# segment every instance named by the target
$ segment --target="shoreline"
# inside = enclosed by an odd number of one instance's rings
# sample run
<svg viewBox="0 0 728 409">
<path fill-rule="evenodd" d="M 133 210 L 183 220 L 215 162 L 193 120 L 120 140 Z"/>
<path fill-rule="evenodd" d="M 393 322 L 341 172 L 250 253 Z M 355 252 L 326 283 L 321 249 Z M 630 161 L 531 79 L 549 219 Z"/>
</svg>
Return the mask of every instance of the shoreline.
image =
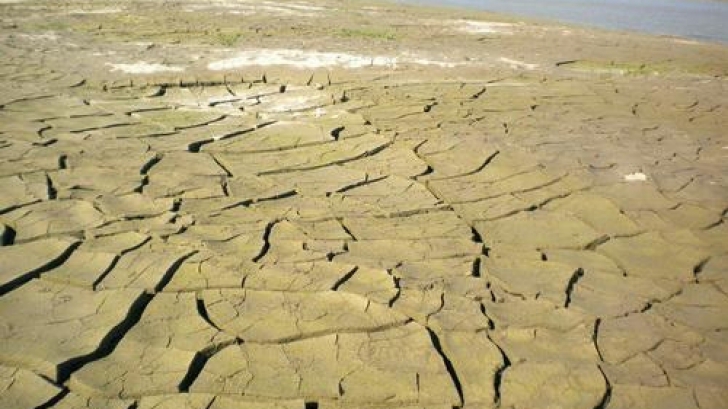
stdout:
<svg viewBox="0 0 728 409">
<path fill-rule="evenodd" d="M 380 10 L 386 10 L 386 15 L 364 2 L 352 2 L 348 11 L 335 3 L 323 2 L 323 11 L 287 11 L 281 16 L 291 28 L 281 30 L 270 25 L 263 15 L 252 15 L 253 22 L 237 26 L 224 22 L 216 29 L 185 33 L 178 21 L 190 15 L 179 7 L 169 9 L 170 18 L 155 18 L 151 24 L 170 25 L 172 31 L 166 35 L 145 34 L 143 26 L 151 18 L 132 15 L 123 25 L 119 24 L 118 13 L 78 14 L 74 17 L 84 23 L 69 31 L 61 16 L 49 16 L 49 24 L 31 19 L 26 21 L 40 34 L 14 36 L 14 42 L 37 39 L 41 48 L 59 43 L 71 55 L 81 53 L 78 58 L 87 59 L 89 52 L 81 51 L 75 41 L 88 41 L 97 57 L 104 58 L 103 42 L 119 43 L 120 47 L 99 64 L 92 60 L 89 66 L 80 67 L 82 71 L 123 73 L 119 67 L 131 67 L 135 64 L 163 64 L 170 67 L 182 67 L 191 72 L 203 72 L 225 57 L 214 57 L 239 49 L 305 50 L 356 55 L 390 67 L 397 63 L 420 62 L 424 65 L 465 68 L 469 66 L 494 67 L 508 61 L 522 62 L 523 66 L 550 70 L 571 60 L 584 60 L 593 65 L 603 65 L 604 70 L 625 69 L 629 72 L 639 71 L 665 73 L 676 71 L 698 74 L 726 74 L 728 47 L 720 43 L 700 42 L 673 37 L 587 28 L 566 24 L 554 24 L 539 20 L 478 11 L 464 14 L 462 10 L 421 6 L 409 6 L 384 1 L 377 3 Z M 335 22 L 328 27 L 318 27 L 319 12 L 335 15 L 356 15 L 356 23 Z M 214 4 L 198 9 L 206 27 L 212 23 Z M 642 49 L 636 56 L 623 52 L 624 44 Z M 167 61 L 152 61 L 157 50 L 164 50 Z M 67 63 L 62 59 L 55 62 L 61 70 Z M 194 59 L 181 53 L 185 48 Z M 68 40 L 59 40 L 58 34 L 65 36 Z M 515 50 L 519 55 L 507 55 Z M 364 60 L 355 65 L 367 65 Z"/>
<path fill-rule="evenodd" d="M 628 34 L 638 34 L 670 38 L 678 38 L 722 45 L 728 45 L 728 33 L 708 35 L 664 33 L 658 27 L 630 27 L 637 24 L 619 20 L 608 25 L 597 21 L 583 22 L 572 17 L 564 16 L 559 17 L 560 12 L 556 10 L 546 13 L 534 13 L 523 10 L 509 10 L 496 4 L 493 9 L 487 9 L 483 6 L 460 4 L 436 4 L 437 0 L 432 0 L 423 4 L 418 4 L 410 0 L 391 0 L 392 3 L 420 7 L 430 7 L 454 10 L 458 10 L 462 12 L 471 11 L 485 12 L 506 17 L 521 18 L 533 22 L 537 22 L 554 25 L 561 24 L 590 29 L 595 29 Z M 719 0 L 704 0 L 704 2 L 725 5 L 725 1 Z M 673 27 L 674 31 L 682 28 Z M 724 12 L 728 13 L 728 6 Z M 563 7 L 569 7 L 566 3 Z M 628 18 L 627 15 L 620 18 Z"/>
</svg>

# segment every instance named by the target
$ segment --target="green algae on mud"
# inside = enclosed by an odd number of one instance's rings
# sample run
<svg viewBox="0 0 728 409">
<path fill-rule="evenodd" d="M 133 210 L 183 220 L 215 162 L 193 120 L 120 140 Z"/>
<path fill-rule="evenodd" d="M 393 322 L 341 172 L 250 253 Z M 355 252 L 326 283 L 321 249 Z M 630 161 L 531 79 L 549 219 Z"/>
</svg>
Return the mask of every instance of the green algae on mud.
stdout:
<svg viewBox="0 0 728 409">
<path fill-rule="evenodd" d="M 681 63 L 673 61 L 639 63 L 639 62 L 596 61 L 594 60 L 576 60 L 572 61 L 557 62 L 556 66 L 582 72 L 586 72 L 598 74 L 612 74 L 632 76 L 667 75 L 698 75 L 721 76 L 728 75 L 728 67 L 724 67 L 722 72 L 719 67 L 711 66 L 710 63 L 696 64 L 692 64 L 688 62 Z"/>
<path fill-rule="evenodd" d="M 393 31 L 387 30 L 380 30 L 368 28 L 343 28 L 337 34 L 343 37 L 350 37 L 371 39 L 394 40 L 398 37 Z"/>
</svg>

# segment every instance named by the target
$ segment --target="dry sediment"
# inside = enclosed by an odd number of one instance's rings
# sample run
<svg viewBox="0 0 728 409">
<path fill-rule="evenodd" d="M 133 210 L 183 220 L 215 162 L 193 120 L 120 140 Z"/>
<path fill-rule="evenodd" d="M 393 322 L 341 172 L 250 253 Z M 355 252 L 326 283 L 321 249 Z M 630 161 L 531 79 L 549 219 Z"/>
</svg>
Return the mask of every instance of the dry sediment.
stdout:
<svg viewBox="0 0 728 409">
<path fill-rule="evenodd" d="M 357 408 L 534 408 L 721 408 L 728 405 L 728 340 L 725 336 L 728 308 L 728 161 L 726 72 L 728 52 L 723 46 L 509 20 L 484 14 L 338 2 L 43 2 L 0 3 L 0 159 L 0 408 Z"/>
</svg>

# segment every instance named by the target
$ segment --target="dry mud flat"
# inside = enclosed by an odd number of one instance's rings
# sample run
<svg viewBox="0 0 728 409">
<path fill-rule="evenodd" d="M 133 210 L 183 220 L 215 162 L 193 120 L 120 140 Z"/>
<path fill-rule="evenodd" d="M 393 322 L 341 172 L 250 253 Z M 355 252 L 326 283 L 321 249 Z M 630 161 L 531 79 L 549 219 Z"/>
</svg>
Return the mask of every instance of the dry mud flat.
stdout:
<svg viewBox="0 0 728 409">
<path fill-rule="evenodd" d="M 728 232 L 725 221 L 728 205 L 727 50 L 721 46 L 499 19 L 483 14 L 334 2 L 59 2 L 3 1 L 0 14 L 0 408 L 590 408 L 724 408 L 728 406 Z"/>
</svg>

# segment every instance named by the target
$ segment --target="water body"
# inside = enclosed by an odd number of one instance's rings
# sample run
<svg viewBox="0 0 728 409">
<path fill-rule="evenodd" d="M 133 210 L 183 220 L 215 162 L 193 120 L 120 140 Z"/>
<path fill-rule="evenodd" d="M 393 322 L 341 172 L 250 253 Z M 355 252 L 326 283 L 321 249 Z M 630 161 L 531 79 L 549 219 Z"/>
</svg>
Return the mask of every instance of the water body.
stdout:
<svg viewBox="0 0 728 409">
<path fill-rule="evenodd" d="M 399 2 L 463 7 L 527 17 L 541 18 L 582 25 L 611 29 L 642 32 L 652 34 L 676 36 L 728 44 L 728 2 L 708 0 L 417 0 L 399 0 Z"/>
</svg>

